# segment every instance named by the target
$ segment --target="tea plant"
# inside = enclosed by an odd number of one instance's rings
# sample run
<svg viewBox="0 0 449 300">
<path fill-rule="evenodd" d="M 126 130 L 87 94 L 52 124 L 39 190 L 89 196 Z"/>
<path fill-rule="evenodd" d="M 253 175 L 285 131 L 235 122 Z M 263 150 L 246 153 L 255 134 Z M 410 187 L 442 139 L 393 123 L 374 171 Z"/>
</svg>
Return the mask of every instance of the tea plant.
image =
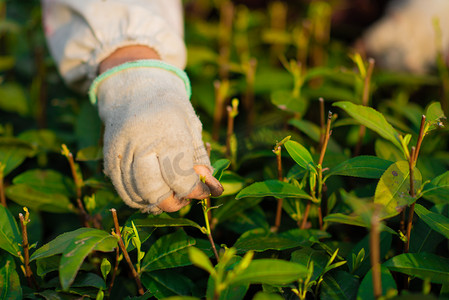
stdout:
<svg viewBox="0 0 449 300">
<path fill-rule="evenodd" d="M 333 6 L 326 1 L 301 2 L 297 3 L 274 1 L 267 6 L 252 7 L 223 1 L 186 1 L 186 40 L 189 54 L 187 70 L 192 82 L 192 101 L 203 122 L 205 140 L 214 168 L 214 176 L 225 186 L 223 196 L 193 202 L 178 212 L 156 216 L 143 214 L 124 205 L 102 172 L 101 122 L 86 96 L 76 94 L 65 88 L 45 47 L 38 1 L 0 2 L 0 116 L 0 299 L 6 299 L 166 299 L 397 299 L 413 297 L 443 298 L 449 295 L 449 179 L 448 132 L 446 126 L 448 85 L 447 68 L 440 52 L 435 75 L 418 75 L 386 72 L 377 68 L 373 59 L 363 57 L 330 31 Z M 440 27 L 435 20 L 436 36 Z"/>
</svg>

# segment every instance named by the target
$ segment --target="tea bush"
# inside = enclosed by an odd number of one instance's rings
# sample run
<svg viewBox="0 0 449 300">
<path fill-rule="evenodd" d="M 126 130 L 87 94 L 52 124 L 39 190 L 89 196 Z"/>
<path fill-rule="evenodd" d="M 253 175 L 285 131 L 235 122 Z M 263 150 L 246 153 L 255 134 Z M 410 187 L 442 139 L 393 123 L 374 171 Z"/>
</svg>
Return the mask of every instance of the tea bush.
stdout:
<svg viewBox="0 0 449 300">
<path fill-rule="evenodd" d="M 208 142 L 215 175 L 226 189 L 221 197 L 193 202 L 179 212 L 155 216 L 143 214 L 125 206 L 102 171 L 101 126 L 96 110 L 84 95 L 75 94 L 64 86 L 47 51 L 40 21 L 39 1 L 1 1 L 0 20 L 0 116 L 0 299 L 76 299 L 80 298 L 141 299 L 250 299 L 357 299 L 425 297 L 429 299 L 449 296 L 449 210 L 448 132 L 444 125 L 448 111 L 449 87 L 448 69 L 440 53 L 433 75 L 419 75 L 388 72 L 377 68 L 374 61 L 353 51 L 347 41 L 330 34 L 332 7 L 326 0 L 304 3 L 271 2 L 266 6 L 252 7 L 224 1 L 186 1 L 186 40 L 189 54 L 187 70 L 192 82 L 192 101 L 204 125 L 204 140 Z"/>
</svg>

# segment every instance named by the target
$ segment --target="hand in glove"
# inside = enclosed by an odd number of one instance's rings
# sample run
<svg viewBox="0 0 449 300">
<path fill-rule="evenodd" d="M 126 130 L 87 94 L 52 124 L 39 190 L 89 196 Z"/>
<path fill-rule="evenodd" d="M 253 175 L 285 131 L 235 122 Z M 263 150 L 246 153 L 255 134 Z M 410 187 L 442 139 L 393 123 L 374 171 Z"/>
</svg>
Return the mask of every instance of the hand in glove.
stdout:
<svg viewBox="0 0 449 300">
<path fill-rule="evenodd" d="M 210 195 L 217 196 L 224 192 L 221 184 L 213 177 L 210 162 L 201 137 L 202 126 L 189 101 L 190 87 L 188 79 L 184 72 L 172 66 L 157 60 L 141 60 L 120 65 L 105 72 L 95 81 L 91 89 L 91 95 L 97 93 L 99 114 L 105 125 L 104 144 L 104 171 L 111 179 L 118 193 L 125 203 L 144 212 L 159 213 L 163 211 L 177 211 L 188 203 L 188 198 L 203 199 Z"/>
</svg>

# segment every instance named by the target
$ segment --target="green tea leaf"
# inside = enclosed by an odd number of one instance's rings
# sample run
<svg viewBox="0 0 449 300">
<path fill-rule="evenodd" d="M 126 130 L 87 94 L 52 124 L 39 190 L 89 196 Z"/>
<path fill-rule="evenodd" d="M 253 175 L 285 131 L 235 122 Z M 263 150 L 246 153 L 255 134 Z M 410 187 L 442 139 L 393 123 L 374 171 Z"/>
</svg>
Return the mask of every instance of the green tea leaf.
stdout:
<svg viewBox="0 0 449 300">
<path fill-rule="evenodd" d="M 227 170 L 223 172 L 220 182 L 222 185 L 224 189 L 224 191 L 220 198 L 223 197 L 236 194 L 237 193 L 244 187 L 245 183 L 245 179 L 237 174 L 237 173 Z"/>
<path fill-rule="evenodd" d="M 443 111 L 441 107 L 441 103 L 439 102 L 433 102 L 427 107 L 425 115 L 426 115 L 426 121 L 432 123 L 439 122 L 440 119 L 445 118 L 444 112 Z"/>
<path fill-rule="evenodd" d="M 372 274 L 372 268 L 362 280 L 358 290 L 357 297 L 358 300 L 375 300 L 373 289 Z M 397 290 L 396 282 L 387 267 L 381 264 L 381 272 L 380 270 L 381 275 L 382 295 L 386 295 L 387 291 L 392 289 Z"/>
<path fill-rule="evenodd" d="M 427 199 L 437 202 L 441 202 L 442 201 L 446 203 L 448 202 L 448 198 L 447 195 L 449 194 L 449 171 L 446 172 L 432 179 L 430 183 L 426 185 L 425 186 L 422 192 L 424 197 Z"/>
<path fill-rule="evenodd" d="M 38 275 L 42 277 L 46 274 L 53 271 L 57 271 L 59 267 L 61 256 L 59 255 L 54 255 L 56 256 L 52 256 L 43 258 L 36 260 L 37 271 L 37 275 Z"/>
<path fill-rule="evenodd" d="M 272 196 L 278 198 L 289 198 L 296 197 L 294 198 L 312 199 L 310 195 L 294 185 L 284 182 L 277 180 L 266 180 L 266 181 L 254 183 L 240 191 L 236 196 L 236 200 L 246 197 L 259 197 Z"/>
<path fill-rule="evenodd" d="M 295 113 L 304 113 L 304 111 L 307 107 L 307 101 L 301 97 L 295 97 L 290 90 L 277 90 L 271 93 L 271 102 L 280 109 L 289 111 Z"/>
<path fill-rule="evenodd" d="M 391 142 L 400 149 L 402 148 L 399 138 L 398 132 L 387 122 L 385 118 L 381 113 L 377 111 L 372 108 L 361 105 L 357 105 L 350 102 L 345 101 L 335 103 L 332 105 L 339 107 L 345 111 L 353 118 L 363 125 L 372 130 L 376 132 L 381 136 Z"/>
<path fill-rule="evenodd" d="M 0 108 L 4 111 L 12 112 L 17 113 L 22 116 L 29 114 L 29 109 L 28 102 L 26 98 L 24 87 L 16 83 L 11 83 L 7 82 L 0 85 Z"/>
<path fill-rule="evenodd" d="M 409 163 L 406 161 L 400 161 L 391 165 L 385 172 L 380 179 L 375 191 L 374 202 L 383 206 L 383 210 L 381 214 L 381 218 L 384 219 L 392 217 L 400 213 L 402 208 L 413 203 L 417 199 L 413 199 L 410 195 Z M 414 183 L 415 193 L 420 188 L 422 180 L 421 174 L 417 168 L 414 168 Z"/>
<path fill-rule="evenodd" d="M 326 266 L 329 259 L 329 255 L 325 251 L 321 250 L 316 250 L 309 247 L 305 247 L 301 249 L 294 251 L 291 255 L 291 261 L 309 267 L 313 261 L 313 272 L 312 276 L 310 280 L 316 280 L 323 272 Z"/>
<path fill-rule="evenodd" d="M 253 260 L 245 271 L 235 276 L 230 282 L 230 284 L 270 284 L 283 285 L 299 279 L 304 278 L 307 274 L 307 268 L 304 266 L 299 264 L 278 259 L 256 259 L 258 260 Z"/>
<path fill-rule="evenodd" d="M 97 146 L 90 146 L 79 150 L 76 155 L 76 160 L 79 161 L 97 161 L 102 159 L 103 157 L 103 150 L 101 147 Z"/>
<path fill-rule="evenodd" d="M 181 299 L 190 299 L 190 297 L 185 297 L 190 295 L 195 286 L 191 279 L 184 275 L 178 272 L 174 272 L 170 270 L 158 270 L 156 271 L 143 273 L 141 279 L 144 286 L 158 299 L 171 299 L 169 297 L 173 297 L 178 295 L 183 296 Z"/>
<path fill-rule="evenodd" d="M 17 257 L 21 250 L 19 246 L 22 242 L 22 238 L 17 225 L 16 221 L 13 216 L 8 209 L 1 205 L 0 206 L 0 248 L 4 250 Z"/>
<path fill-rule="evenodd" d="M 320 299 L 324 300 L 347 299 L 355 299 L 359 284 L 359 279 L 347 272 L 338 270 L 327 273 L 323 278 L 323 281 L 321 287 Z"/>
<path fill-rule="evenodd" d="M 22 163 L 26 158 L 30 156 L 34 153 L 34 149 L 32 145 L 19 139 L 10 137 L 0 137 L 0 163 L 5 166 L 3 173 L 4 177 L 5 176 Z"/>
<path fill-rule="evenodd" d="M 16 270 L 16 266 L 13 258 L 8 254 L 4 253 L 0 253 L 0 299 L 9 299 L 13 300 L 17 299 L 18 300 L 22 299 L 22 290 L 20 281 L 19 276 Z"/>
<path fill-rule="evenodd" d="M 416 213 L 420 218 L 422 220 L 431 228 L 441 234 L 447 238 L 449 238 L 449 218 L 446 217 L 441 214 L 435 213 L 428 210 L 419 204 L 415 204 L 415 211 Z"/>
<path fill-rule="evenodd" d="M 429 253 L 403 253 L 392 258 L 383 264 L 385 266 L 391 271 L 399 272 L 425 280 L 429 280 L 434 283 L 445 284 L 449 283 L 449 259 L 445 258 Z"/>
<path fill-rule="evenodd" d="M 347 215 L 340 213 L 333 213 L 335 214 L 330 214 L 326 216 L 323 220 L 323 221 L 328 222 L 332 222 L 350 225 L 358 226 L 368 228 L 372 227 L 371 226 L 371 224 L 365 221 L 365 219 L 360 216 L 354 215 Z M 387 226 L 383 224 L 381 224 L 381 228 L 380 226 L 381 231 L 386 231 L 393 234 L 397 233 Z"/>
<path fill-rule="evenodd" d="M 414 221 L 411 233 L 410 246 L 410 253 L 417 253 L 426 252 L 433 253 L 440 243 L 444 241 L 445 237 L 436 231 L 431 228 L 419 217 L 418 220 Z M 440 214 L 446 217 L 448 216 L 448 205 L 437 205 L 431 208 L 431 212 L 435 213 Z"/>
<path fill-rule="evenodd" d="M 195 247 L 189 247 L 188 250 L 189 258 L 193 265 L 194 265 L 206 271 L 211 274 L 215 273 L 215 270 L 207 255 L 199 249 Z"/>
<path fill-rule="evenodd" d="M 77 276 L 77 277 L 71 286 L 72 288 L 77 287 L 92 287 L 105 290 L 106 286 L 105 282 L 101 277 L 96 274 L 92 273 L 84 273 Z"/>
<path fill-rule="evenodd" d="M 303 146 L 299 143 L 295 141 L 290 140 L 285 143 L 285 147 L 287 150 L 290 156 L 294 159 L 296 163 L 302 167 L 307 170 L 309 170 L 314 173 L 317 173 L 313 159 L 309 151 Z"/>
<path fill-rule="evenodd" d="M 331 169 L 329 173 L 324 177 L 327 178 L 334 175 L 350 176 L 364 178 L 380 178 L 385 171 L 393 162 L 386 160 L 373 156 L 357 156 L 346 161 Z"/>
<path fill-rule="evenodd" d="M 106 281 L 107 276 L 109 273 L 111 269 L 111 264 L 107 258 L 103 258 L 101 264 L 100 268 L 101 270 L 102 275 L 104 280 Z"/>
<path fill-rule="evenodd" d="M 191 263 L 187 254 L 187 248 L 195 244 L 195 240 L 186 235 L 183 230 L 179 230 L 174 233 L 166 235 L 160 238 L 152 245 L 143 259 L 141 268 L 142 272 L 146 272 L 155 270 L 164 269 L 188 265 L 192 264 Z"/>
<path fill-rule="evenodd" d="M 259 204 L 263 199 L 259 197 L 257 198 L 245 198 L 238 201 L 230 201 L 227 198 L 219 201 L 214 205 L 221 205 L 219 209 L 212 210 L 213 219 L 212 217 L 212 223 L 218 224 L 223 222 L 246 210 Z"/>
<path fill-rule="evenodd" d="M 195 222 L 188 219 L 180 218 L 172 218 L 168 216 L 160 217 L 149 216 L 148 218 L 144 219 L 138 219 L 134 221 L 135 226 L 138 227 L 172 227 L 189 226 L 197 228 L 200 230 L 202 230 L 201 226 Z"/>
<path fill-rule="evenodd" d="M 220 159 L 215 162 L 214 162 L 213 166 L 214 170 L 213 175 L 217 180 L 221 180 L 223 173 L 230 165 L 230 160 L 226 159 Z"/>
<path fill-rule="evenodd" d="M 26 171 L 17 176 L 13 180 L 13 184 L 25 184 L 33 189 L 33 190 L 47 194 L 50 198 L 52 195 L 50 194 L 59 194 L 64 195 L 69 197 L 74 195 L 74 184 L 72 179 L 56 171 L 48 169 L 47 170 L 41 169 L 35 169 Z"/>
<path fill-rule="evenodd" d="M 258 252 L 262 252 L 268 250 L 282 250 L 289 249 L 297 247 L 302 246 L 303 241 L 297 241 L 277 236 L 254 236 L 247 238 L 239 238 L 236 242 L 233 247 L 240 251 L 245 252 L 251 250 Z"/>
<path fill-rule="evenodd" d="M 25 206 L 31 209 L 50 212 L 57 213 L 61 213 L 74 212 L 75 208 L 66 195 L 60 194 L 51 194 L 42 192 L 34 189 L 26 184 L 15 184 L 10 186 L 6 189 L 6 193 L 7 197 L 22 206 Z"/>
<path fill-rule="evenodd" d="M 309 121 L 301 119 L 302 120 L 294 119 L 289 119 L 288 124 L 292 125 L 311 138 L 313 141 L 318 142 L 320 138 L 320 127 L 315 124 Z"/>
<path fill-rule="evenodd" d="M 363 248 L 365 253 L 365 258 L 357 269 L 352 272 L 355 276 L 356 275 L 360 277 L 364 277 L 371 267 L 371 263 L 369 258 L 371 253 L 370 240 L 369 241 L 370 236 L 366 235 L 363 239 L 358 242 L 351 251 L 351 255 L 348 256 L 348 265 L 353 265 L 353 261 L 352 254 L 357 255 Z M 382 261 L 391 249 L 392 241 L 393 240 L 392 235 L 388 232 L 380 232 L 380 257 Z"/>
<path fill-rule="evenodd" d="M 48 129 L 40 129 L 38 130 L 32 129 L 20 133 L 17 137 L 21 140 L 31 144 L 32 146 L 37 148 L 40 150 L 58 152 L 60 151 L 60 146 L 62 142 L 60 141 L 55 132 Z"/>
<path fill-rule="evenodd" d="M 67 291 L 73 282 L 78 271 L 82 263 L 89 253 L 90 253 L 94 250 L 106 252 L 113 251 L 117 246 L 117 239 L 113 236 L 106 232 L 98 229 L 89 228 L 89 230 L 76 236 L 69 244 L 67 248 L 63 252 L 59 267 L 59 275 L 61 286 L 64 291 Z"/>
<path fill-rule="evenodd" d="M 58 254 L 62 254 L 73 242 L 76 237 L 80 235 L 85 233 L 89 233 L 91 229 L 82 227 L 76 230 L 64 233 L 58 236 L 54 239 L 48 243 L 39 248 L 31 255 L 30 260 L 31 261 L 48 257 Z"/>
</svg>

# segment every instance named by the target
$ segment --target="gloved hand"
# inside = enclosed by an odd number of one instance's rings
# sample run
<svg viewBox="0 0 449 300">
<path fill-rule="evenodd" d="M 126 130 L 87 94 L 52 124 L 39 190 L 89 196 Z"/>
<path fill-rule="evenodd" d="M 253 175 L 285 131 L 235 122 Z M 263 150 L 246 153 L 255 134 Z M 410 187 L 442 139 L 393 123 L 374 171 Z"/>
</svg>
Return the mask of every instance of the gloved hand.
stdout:
<svg viewBox="0 0 449 300">
<path fill-rule="evenodd" d="M 441 41 L 444 53 L 448 53 L 449 45 L 449 1 L 441 0 L 429 0 L 425 1 L 419 0 L 395 1 L 392 0 L 385 16 L 378 21 L 367 30 L 362 39 L 362 43 L 368 54 L 376 59 L 376 65 L 382 66 L 392 70 L 401 71 L 408 71 L 416 73 L 425 73 L 435 66 L 437 51 L 437 44 L 435 36 L 435 29 L 433 25 L 434 18 L 438 18 L 442 34 Z"/>
<path fill-rule="evenodd" d="M 118 193 L 125 203 L 144 212 L 159 213 L 163 211 L 176 211 L 186 205 L 189 198 L 203 199 L 210 195 L 217 196 L 223 192 L 222 186 L 212 175 L 212 168 L 201 137 L 202 125 L 189 102 L 190 88 L 187 77 L 182 71 L 159 61 L 156 62 L 172 69 L 172 71 L 158 67 L 138 66 L 153 61 L 147 60 L 128 63 L 109 70 L 97 84 L 97 92 L 99 115 L 105 125 L 104 144 L 104 171 L 111 179 Z"/>
</svg>

